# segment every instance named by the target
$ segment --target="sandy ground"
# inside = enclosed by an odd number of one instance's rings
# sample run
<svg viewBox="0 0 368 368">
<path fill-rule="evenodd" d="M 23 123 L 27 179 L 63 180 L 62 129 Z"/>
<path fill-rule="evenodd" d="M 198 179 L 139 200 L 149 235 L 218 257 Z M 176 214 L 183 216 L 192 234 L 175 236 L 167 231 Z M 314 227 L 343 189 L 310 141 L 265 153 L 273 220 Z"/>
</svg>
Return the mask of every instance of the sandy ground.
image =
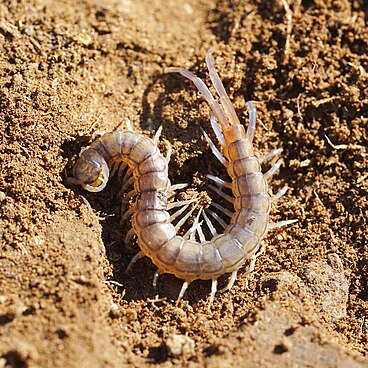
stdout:
<svg viewBox="0 0 368 368">
<path fill-rule="evenodd" d="M 367 367 L 367 229 L 368 61 L 367 2 L 363 0 L 298 0 L 290 2 L 265 0 L 111 1 L 3 0 L 0 5 L 0 204 L 0 367 L 235 367 Z M 191 193 L 207 194 L 202 180 L 208 171 L 226 178 L 226 174 L 214 158 L 200 133 L 201 127 L 210 132 L 209 109 L 190 82 L 179 76 L 163 74 L 167 66 L 186 66 L 209 82 L 204 61 L 205 52 L 214 46 L 217 67 L 242 122 L 247 120 L 245 101 L 253 100 L 259 112 L 255 144 L 257 155 L 282 146 L 284 166 L 271 185 L 274 193 L 286 183 L 292 188 L 272 210 L 272 220 L 296 218 L 299 222 L 269 233 L 266 252 L 259 258 L 253 275 L 242 270 L 232 291 L 218 295 L 210 312 L 208 308 L 209 281 L 193 282 L 180 305 L 174 303 L 182 282 L 171 275 L 163 275 L 156 290 L 151 282 L 155 269 L 149 259 L 142 259 L 128 275 L 125 268 L 138 248 L 122 244 L 130 224 L 121 226 L 117 182 L 112 182 L 105 191 L 95 196 L 67 183 L 66 178 L 81 148 L 87 145 L 96 130 L 124 129 L 125 118 L 132 119 L 137 130 L 151 136 L 162 124 L 162 150 L 168 140 L 174 147 L 169 173 L 173 183 L 189 182 Z M 227 276 L 220 279 L 220 285 L 226 284 Z"/>
</svg>

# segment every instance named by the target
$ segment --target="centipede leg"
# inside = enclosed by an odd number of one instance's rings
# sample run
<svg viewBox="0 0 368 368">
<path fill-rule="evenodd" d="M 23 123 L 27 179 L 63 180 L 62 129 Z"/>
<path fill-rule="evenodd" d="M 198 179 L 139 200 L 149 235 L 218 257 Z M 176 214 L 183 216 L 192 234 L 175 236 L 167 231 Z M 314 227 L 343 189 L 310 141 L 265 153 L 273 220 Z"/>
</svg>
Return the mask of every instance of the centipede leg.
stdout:
<svg viewBox="0 0 368 368">
<path fill-rule="evenodd" d="M 212 279 L 211 289 L 210 300 L 209 304 L 212 305 L 214 301 L 216 292 L 217 292 L 217 286 L 218 282 L 217 279 Z"/>
<path fill-rule="evenodd" d="M 214 132 L 219 142 L 222 147 L 225 147 L 225 140 L 221 130 L 221 128 L 216 119 L 213 113 L 211 113 L 210 118 L 211 125 Z"/>
<path fill-rule="evenodd" d="M 128 266 L 127 267 L 126 272 L 129 272 L 134 264 L 141 258 L 145 256 L 146 255 L 142 252 L 144 251 L 139 251 L 131 260 Z"/>
<path fill-rule="evenodd" d="M 182 285 L 182 287 L 180 291 L 179 295 L 177 299 L 176 304 L 178 304 L 180 300 L 181 300 L 185 293 L 187 289 L 190 284 L 190 282 L 185 281 Z"/>
<path fill-rule="evenodd" d="M 212 202 L 211 205 L 219 210 L 224 214 L 230 218 L 233 216 L 233 212 L 232 212 L 228 209 L 227 209 L 219 204 L 215 202 Z"/>
<path fill-rule="evenodd" d="M 206 175 L 208 179 L 212 180 L 213 181 L 217 184 L 222 187 L 225 187 L 230 189 L 232 188 L 232 184 L 228 182 L 226 182 L 220 178 L 219 177 L 208 174 L 209 175 Z"/>
<path fill-rule="evenodd" d="M 261 248 L 259 252 L 257 253 L 252 257 L 251 258 L 251 262 L 247 271 L 247 274 L 249 274 L 253 272 L 254 270 L 257 258 L 263 254 L 265 250 L 265 249 L 264 245 L 261 245 Z"/>
<path fill-rule="evenodd" d="M 126 235 L 124 240 L 124 244 L 127 245 L 131 243 L 131 240 L 132 238 L 135 234 L 135 232 L 133 228 L 130 228 Z"/>
<path fill-rule="evenodd" d="M 221 225 L 223 229 L 226 229 L 227 225 L 224 220 L 221 219 L 216 213 L 212 211 L 207 208 L 205 211 L 211 215 L 214 219 L 215 220 Z"/>
<path fill-rule="evenodd" d="M 221 163 L 223 165 L 227 168 L 228 166 L 228 162 L 226 159 L 217 148 L 215 145 L 204 130 L 202 130 L 202 132 L 212 151 L 212 152 L 215 156 Z"/>
<path fill-rule="evenodd" d="M 133 133 L 134 129 L 133 127 L 133 123 L 128 117 L 125 122 L 126 124 L 127 129 L 128 131 L 132 131 Z"/>
<path fill-rule="evenodd" d="M 238 270 L 236 270 L 232 272 L 230 279 L 227 285 L 223 288 L 217 291 L 220 292 L 222 292 L 220 293 L 227 291 L 231 289 L 235 281 L 236 281 L 237 275 Z"/>
<path fill-rule="evenodd" d="M 233 204 L 234 202 L 234 197 L 228 195 L 219 189 L 209 184 L 207 186 L 220 196 L 226 200 L 230 203 Z"/>
<path fill-rule="evenodd" d="M 265 155 L 262 156 L 258 158 L 258 161 L 261 165 L 264 162 L 269 160 L 275 156 L 281 154 L 283 150 L 284 149 L 280 148 L 271 151 Z"/>
<path fill-rule="evenodd" d="M 272 178 L 273 175 L 278 171 L 282 164 L 282 160 L 281 159 L 276 162 L 276 163 L 272 168 L 265 173 L 264 174 L 264 178 L 267 180 L 271 178 Z"/>
<path fill-rule="evenodd" d="M 157 282 L 159 277 L 161 273 L 161 272 L 158 268 L 154 275 L 153 282 L 153 287 L 156 288 L 157 286 Z"/>
<path fill-rule="evenodd" d="M 249 101 L 245 104 L 247 104 L 249 111 L 249 125 L 247 129 L 246 135 L 246 139 L 250 142 L 252 142 L 254 137 L 256 125 L 256 110 L 252 102 Z"/>
<path fill-rule="evenodd" d="M 125 213 L 125 209 L 127 204 L 132 197 L 136 195 L 137 195 L 138 192 L 134 189 L 132 190 L 126 194 L 126 196 L 122 199 L 121 212 L 121 213 Z"/>
<path fill-rule="evenodd" d="M 289 188 L 288 186 L 284 186 L 283 188 L 272 197 L 271 196 L 271 201 L 274 202 L 281 198 L 287 191 Z"/>
<path fill-rule="evenodd" d="M 168 141 L 166 144 L 167 150 L 165 160 L 166 158 L 167 163 L 171 162 L 170 161 L 171 156 L 172 152 L 172 147 L 170 143 Z"/>
<path fill-rule="evenodd" d="M 298 222 L 297 218 L 292 220 L 285 220 L 272 223 L 269 224 L 269 230 L 270 230 L 281 227 Z"/>
<path fill-rule="evenodd" d="M 219 234 L 217 232 L 211 221 L 206 214 L 206 212 L 203 212 L 203 216 L 205 220 L 206 224 L 210 231 L 212 235 L 213 238 L 215 236 Z"/>
<path fill-rule="evenodd" d="M 154 139 L 154 143 L 157 144 L 161 135 L 163 127 L 162 128 L 162 124 L 156 132 L 153 141 Z"/>
</svg>

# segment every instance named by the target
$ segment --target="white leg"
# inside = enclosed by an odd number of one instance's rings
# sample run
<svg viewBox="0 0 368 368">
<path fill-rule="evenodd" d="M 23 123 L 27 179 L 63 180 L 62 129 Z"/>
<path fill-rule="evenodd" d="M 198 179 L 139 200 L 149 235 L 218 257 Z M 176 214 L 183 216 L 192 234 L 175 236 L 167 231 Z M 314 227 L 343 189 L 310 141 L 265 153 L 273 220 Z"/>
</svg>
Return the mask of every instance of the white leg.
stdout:
<svg viewBox="0 0 368 368">
<path fill-rule="evenodd" d="M 205 212 L 203 212 L 203 216 L 208 227 L 212 235 L 213 238 L 215 236 L 218 235 L 217 232 L 212 223 L 208 217 Z"/>
<path fill-rule="evenodd" d="M 215 297 L 215 295 L 217 291 L 217 279 L 212 279 L 211 290 L 210 299 L 210 303 L 208 304 L 212 305 Z"/>
<path fill-rule="evenodd" d="M 122 223 L 134 213 L 135 209 L 135 205 L 132 205 L 128 210 L 123 213 L 121 213 L 121 223 Z"/>
<path fill-rule="evenodd" d="M 211 215 L 225 230 L 228 225 L 216 214 L 216 213 L 212 211 L 207 208 L 205 211 Z"/>
<path fill-rule="evenodd" d="M 220 196 L 226 200 L 230 203 L 233 204 L 235 199 L 232 196 L 228 195 L 219 189 L 209 184 L 207 186 Z"/>
<path fill-rule="evenodd" d="M 124 244 L 126 245 L 130 243 L 132 238 L 135 234 L 135 232 L 133 228 L 130 228 L 125 237 Z"/>
<path fill-rule="evenodd" d="M 229 163 L 228 162 L 226 159 L 217 148 L 215 145 L 204 130 L 202 130 L 204 136 L 211 148 L 212 152 L 215 156 L 221 163 L 223 165 L 227 168 Z"/>
<path fill-rule="evenodd" d="M 223 288 L 218 291 L 220 292 L 224 292 L 231 289 L 237 277 L 237 274 L 238 270 L 236 270 L 232 272 L 230 279 L 227 285 Z"/>
<path fill-rule="evenodd" d="M 268 229 L 270 230 L 281 227 L 298 222 L 297 218 L 292 220 L 287 220 L 279 221 L 274 223 L 270 223 Z"/>
<path fill-rule="evenodd" d="M 167 149 L 166 158 L 165 158 L 168 164 L 170 161 L 170 160 L 172 152 L 172 147 L 170 143 L 168 142 L 166 143 Z"/>
<path fill-rule="evenodd" d="M 271 196 L 271 201 L 274 202 L 281 198 L 287 191 L 289 188 L 288 186 L 284 186 L 283 188 L 272 197 Z"/>
<path fill-rule="evenodd" d="M 153 280 L 153 287 L 156 288 L 158 279 L 161 273 L 159 269 L 157 269 L 157 271 L 155 273 Z"/>
<path fill-rule="evenodd" d="M 175 226 L 176 233 L 177 232 L 178 232 L 183 224 L 185 223 L 192 214 L 196 207 L 193 208 L 182 218 L 180 220 Z"/>
<path fill-rule="evenodd" d="M 126 126 L 128 131 L 134 131 L 133 126 L 133 122 L 129 119 L 127 117 L 126 122 Z"/>
<path fill-rule="evenodd" d="M 128 266 L 126 270 L 126 272 L 129 272 L 134 264 L 141 258 L 145 256 L 146 255 L 142 252 L 144 251 L 141 251 L 139 252 L 133 257 Z"/>
<path fill-rule="evenodd" d="M 208 174 L 209 175 L 206 175 L 208 179 L 212 180 L 213 181 L 217 184 L 222 187 L 226 187 L 227 188 L 232 189 L 232 183 L 226 182 L 220 178 L 219 177 Z"/>
<path fill-rule="evenodd" d="M 264 155 L 259 158 L 258 159 L 259 164 L 263 164 L 262 163 L 269 160 L 275 156 L 281 154 L 283 150 L 284 149 L 280 148 L 271 151 L 265 155 Z"/>
<path fill-rule="evenodd" d="M 256 110 L 252 102 L 248 101 L 247 104 L 249 111 L 249 125 L 247 129 L 246 135 L 246 139 L 248 139 L 250 143 L 251 142 L 252 142 L 254 137 L 256 125 Z"/>
<path fill-rule="evenodd" d="M 233 216 L 233 212 L 232 212 L 228 209 L 225 208 L 219 204 L 215 202 L 212 202 L 211 205 L 219 210 L 223 213 L 230 218 Z"/>
<path fill-rule="evenodd" d="M 221 126 L 218 124 L 216 119 L 212 112 L 210 118 L 211 125 L 214 132 L 219 142 L 222 147 L 225 147 L 225 140 L 221 130 Z"/>
<path fill-rule="evenodd" d="M 277 172 L 281 166 L 283 161 L 281 159 L 277 161 L 274 166 L 272 166 L 270 170 L 269 170 L 264 174 L 264 178 L 267 180 L 271 178 Z"/>
<path fill-rule="evenodd" d="M 180 300 L 181 300 L 185 293 L 190 283 L 190 282 L 185 281 L 182 285 L 182 287 L 179 294 L 178 298 L 176 302 L 176 304 L 178 304 Z"/>
<path fill-rule="evenodd" d="M 156 132 L 154 138 L 154 143 L 157 144 L 161 135 L 163 127 L 162 128 L 162 124 Z"/>
</svg>

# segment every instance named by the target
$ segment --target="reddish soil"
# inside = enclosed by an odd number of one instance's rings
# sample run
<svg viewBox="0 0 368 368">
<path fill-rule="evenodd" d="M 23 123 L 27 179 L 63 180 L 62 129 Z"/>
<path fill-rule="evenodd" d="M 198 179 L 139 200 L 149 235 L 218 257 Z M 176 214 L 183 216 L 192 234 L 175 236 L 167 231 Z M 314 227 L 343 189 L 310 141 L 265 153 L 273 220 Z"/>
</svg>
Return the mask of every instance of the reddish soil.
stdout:
<svg viewBox="0 0 368 368">
<path fill-rule="evenodd" d="M 291 0 L 289 11 L 285 0 L 132 1 L 2 0 L 0 10 L 0 367 L 224 367 L 368 367 L 367 323 L 368 267 L 367 235 L 368 147 L 368 6 L 366 0 Z M 242 122 L 247 120 L 245 101 L 253 100 L 259 113 L 255 144 L 257 155 L 282 146 L 284 165 L 271 186 L 274 193 L 286 183 L 292 189 L 273 207 L 272 220 L 298 218 L 298 223 L 271 232 L 266 240 L 267 247 L 250 276 L 243 269 L 231 291 L 219 295 L 208 312 L 209 281 L 194 281 L 182 302 L 174 304 L 182 282 L 169 274 L 161 277 L 156 290 L 151 283 L 155 268 L 148 258 L 138 262 L 130 273 L 124 272 L 137 247 L 122 245 L 129 224 L 121 226 L 117 181 L 100 194 L 87 193 L 65 180 L 82 147 L 88 145 L 95 130 L 123 129 L 126 117 L 133 121 L 138 131 L 151 136 L 162 124 L 162 142 L 168 141 L 174 146 L 169 175 L 173 183 L 191 182 L 190 193 L 207 191 L 201 180 L 208 171 L 226 177 L 202 137 L 200 127 L 210 132 L 209 109 L 190 82 L 178 75 L 163 73 L 167 66 L 185 66 L 209 82 L 203 56 L 213 46 L 216 65 Z M 226 283 L 227 276 L 220 278 L 221 285 Z"/>
</svg>

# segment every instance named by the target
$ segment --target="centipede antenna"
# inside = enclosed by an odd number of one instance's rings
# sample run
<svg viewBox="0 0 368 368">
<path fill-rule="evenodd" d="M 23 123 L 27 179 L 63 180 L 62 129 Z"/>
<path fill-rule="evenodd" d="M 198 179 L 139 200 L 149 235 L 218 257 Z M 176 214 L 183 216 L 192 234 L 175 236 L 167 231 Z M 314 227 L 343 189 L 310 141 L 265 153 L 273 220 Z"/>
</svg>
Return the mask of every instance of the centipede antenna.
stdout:
<svg viewBox="0 0 368 368">
<path fill-rule="evenodd" d="M 172 150 L 172 144 L 171 146 L 170 142 L 166 142 L 166 147 L 167 149 L 166 156 L 165 158 L 167 163 L 169 163 L 171 158 Z"/>
<path fill-rule="evenodd" d="M 161 125 L 156 132 L 153 141 L 154 139 L 154 143 L 157 144 L 161 135 L 163 127 L 162 125 Z"/>
<path fill-rule="evenodd" d="M 250 101 L 249 101 L 245 104 L 247 104 L 249 111 L 249 125 L 247 129 L 246 135 L 246 139 L 250 142 L 252 142 L 254 137 L 256 125 L 256 110 L 252 102 Z"/>
<path fill-rule="evenodd" d="M 224 87 L 215 67 L 214 61 L 212 55 L 213 50 L 210 50 L 206 55 L 206 61 L 209 72 L 209 75 L 212 82 L 220 99 L 221 104 L 230 121 L 230 125 L 240 125 L 240 123 L 233 106 Z"/>
<path fill-rule="evenodd" d="M 265 173 L 264 174 L 264 178 L 267 180 L 271 178 L 277 172 L 281 166 L 283 162 L 283 160 L 281 159 L 277 161 L 274 166 L 272 166 L 270 170 L 269 170 Z"/>
<path fill-rule="evenodd" d="M 280 148 L 271 151 L 265 155 L 262 156 L 258 158 L 258 159 L 259 164 L 263 164 L 262 163 L 269 160 L 275 156 L 281 153 L 283 150 L 284 149 Z"/>
<path fill-rule="evenodd" d="M 190 284 L 190 282 L 185 281 L 182 285 L 179 295 L 177 299 L 176 304 L 178 304 L 180 300 L 181 300 L 185 293 L 187 289 Z"/>
<path fill-rule="evenodd" d="M 272 223 L 269 224 L 269 228 L 268 229 L 270 230 L 281 227 L 298 222 L 297 218 L 292 220 L 285 220 Z"/>
<path fill-rule="evenodd" d="M 221 128 L 212 112 L 210 118 L 211 125 L 214 132 L 219 142 L 222 147 L 225 147 L 226 144 L 225 141 Z"/>
<path fill-rule="evenodd" d="M 210 300 L 209 304 L 212 305 L 214 301 L 216 292 L 217 292 L 217 286 L 218 282 L 217 279 L 212 279 L 211 289 Z"/>
<path fill-rule="evenodd" d="M 223 228 L 224 229 L 226 229 L 227 225 L 216 213 L 208 209 L 204 210 L 211 215 Z"/>
<path fill-rule="evenodd" d="M 177 68 L 171 67 L 164 70 L 169 73 L 175 72 L 179 73 L 193 82 L 199 91 L 208 103 L 214 114 L 221 125 L 225 128 L 229 128 L 229 122 L 220 105 L 214 98 L 210 91 L 203 81 L 191 72 L 184 68 Z"/>
<path fill-rule="evenodd" d="M 161 272 L 158 268 L 154 275 L 153 280 L 153 287 L 156 288 L 157 286 L 157 282 L 159 277 L 161 273 Z"/>
<path fill-rule="evenodd" d="M 215 187 L 210 184 L 208 184 L 206 185 L 216 193 L 226 200 L 230 203 L 233 204 L 234 202 L 234 197 L 232 197 L 229 195 L 228 195 L 219 189 Z"/>
<path fill-rule="evenodd" d="M 217 291 L 221 293 L 227 291 L 231 289 L 235 281 L 236 281 L 237 275 L 238 270 L 236 270 L 232 272 L 230 279 L 227 285 L 223 288 Z"/>
<path fill-rule="evenodd" d="M 287 191 L 289 188 L 288 186 L 284 186 L 283 188 L 272 197 L 270 198 L 272 203 L 273 202 L 274 202 L 281 198 Z"/>
<path fill-rule="evenodd" d="M 125 122 L 126 124 L 127 129 L 128 131 L 132 131 L 133 133 L 134 129 L 133 127 L 133 123 L 128 117 Z"/>
<path fill-rule="evenodd" d="M 208 174 L 207 173 L 207 178 L 208 178 L 216 183 L 222 187 L 225 187 L 230 189 L 232 188 L 232 184 L 228 182 L 226 182 L 220 178 L 219 177 Z"/>
<path fill-rule="evenodd" d="M 228 162 L 226 159 L 217 148 L 215 145 L 204 130 L 202 128 L 202 132 L 212 151 L 212 152 L 215 156 L 221 163 L 223 165 L 227 168 L 229 163 Z"/>
<path fill-rule="evenodd" d="M 211 202 L 211 205 L 219 210 L 227 216 L 231 218 L 233 216 L 233 212 L 232 212 L 228 209 L 227 209 L 221 205 L 215 202 Z"/>
<path fill-rule="evenodd" d="M 134 264 L 141 258 L 145 256 L 146 255 L 142 252 L 144 251 L 139 251 L 131 260 L 126 270 L 126 272 L 129 272 Z"/>
<path fill-rule="evenodd" d="M 211 221 L 206 214 L 206 212 L 203 212 L 203 216 L 208 227 L 212 235 L 213 238 L 215 236 L 218 235 L 216 230 Z"/>
</svg>

